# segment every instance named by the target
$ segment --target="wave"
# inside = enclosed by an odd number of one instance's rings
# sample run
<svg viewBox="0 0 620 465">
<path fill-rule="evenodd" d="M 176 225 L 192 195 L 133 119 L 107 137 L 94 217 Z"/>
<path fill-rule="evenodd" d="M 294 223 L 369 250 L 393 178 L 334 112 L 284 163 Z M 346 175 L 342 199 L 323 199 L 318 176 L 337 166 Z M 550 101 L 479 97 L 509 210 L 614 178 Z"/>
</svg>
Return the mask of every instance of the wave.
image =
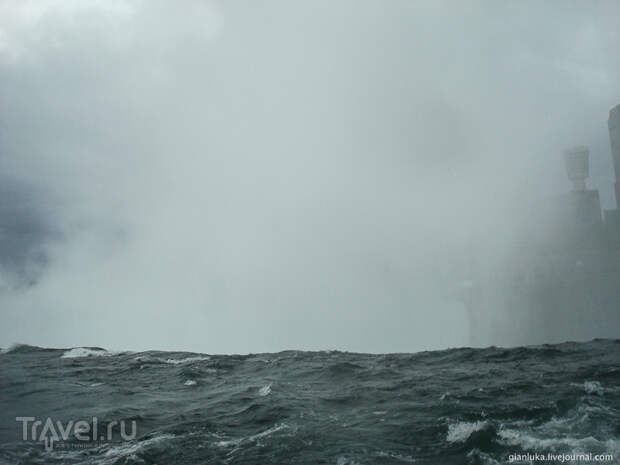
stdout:
<svg viewBox="0 0 620 465">
<path fill-rule="evenodd" d="M 560 451 L 567 448 L 573 451 L 617 451 L 620 446 L 620 441 L 614 439 L 600 440 L 592 436 L 582 437 L 583 438 L 569 436 L 556 438 L 541 437 L 532 433 L 511 429 L 499 429 L 498 434 L 501 444 L 512 446 L 518 446 L 525 450 L 545 450 Z"/>
<path fill-rule="evenodd" d="M 386 458 L 391 460 L 395 460 L 399 462 L 410 463 L 415 463 L 417 460 L 412 456 L 395 453 L 393 452 L 380 451 L 376 454 L 377 457 Z"/>
<path fill-rule="evenodd" d="M 375 355 L 335 352 L 286 352 L 243 356 L 210 355 L 188 352 L 147 351 L 110 357 L 111 352 L 95 347 L 48 349 L 16 345 L 8 355 L 0 355 L 0 389 L 10 405 L 52 405 L 60 418 L 89 419 L 97 406 L 100 433 L 115 421 L 137 421 L 138 438 L 122 443 L 117 424 L 111 442 L 89 441 L 87 451 L 59 447 L 48 455 L 39 442 L 15 441 L 15 418 L 21 411 L 0 420 L 0 463 L 26 463 L 36 465 L 51 463 L 113 464 L 164 463 L 256 463 L 271 465 L 296 462 L 342 464 L 473 463 L 500 465 L 508 462 L 508 454 L 523 451 L 565 454 L 583 452 L 619 454 L 618 419 L 620 412 L 620 343 L 598 342 L 525 349 L 463 349 L 441 352 Z"/>
<path fill-rule="evenodd" d="M 44 351 L 48 352 L 51 351 L 60 350 L 58 349 L 50 348 L 46 348 L 32 345 L 20 343 L 13 343 L 8 347 L 0 350 L 0 354 L 22 353 L 26 353 Z"/>
<path fill-rule="evenodd" d="M 141 355 L 134 357 L 134 361 L 150 364 L 160 364 L 179 365 L 183 365 L 192 364 L 198 362 L 211 360 L 211 356 L 195 356 L 182 358 L 178 359 L 174 358 L 165 358 L 148 355 Z"/>
<path fill-rule="evenodd" d="M 477 421 L 475 422 L 460 422 L 453 424 L 449 425 L 446 440 L 451 443 L 460 442 L 465 442 L 473 433 L 487 429 L 489 427 L 489 423 L 486 421 Z"/>
<path fill-rule="evenodd" d="M 131 463 L 135 463 L 138 458 L 137 453 L 143 453 L 158 445 L 169 447 L 168 442 L 176 436 L 172 434 L 161 434 L 150 438 L 142 439 L 135 441 L 131 441 L 118 445 L 110 446 L 108 445 L 104 446 L 105 450 L 104 457 L 104 464 Z M 141 459 L 139 463 L 143 462 Z"/>
<path fill-rule="evenodd" d="M 77 358 L 88 357 L 109 356 L 114 355 L 117 353 L 112 353 L 102 348 L 76 347 L 64 352 L 61 358 Z"/>
<path fill-rule="evenodd" d="M 195 356 L 193 357 L 189 357 L 181 359 L 174 359 L 170 358 L 165 360 L 165 363 L 176 365 L 187 364 L 189 364 L 202 361 L 206 361 L 211 359 L 211 357 L 207 356 Z"/>
<path fill-rule="evenodd" d="M 588 394 L 595 394 L 601 396 L 603 395 L 604 391 L 599 381 L 585 381 L 583 385 L 584 391 Z"/>
<path fill-rule="evenodd" d="M 219 441 L 215 444 L 219 447 L 223 447 L 238 446 L 243 443 L 250 442 L 254 442 L 260 439 L 273 434 L 280 431 L 291 428 L 287 424 L 281 423 L 261 432 L 251 436 L 228 440 L 223 441 Z"/>
</svg>

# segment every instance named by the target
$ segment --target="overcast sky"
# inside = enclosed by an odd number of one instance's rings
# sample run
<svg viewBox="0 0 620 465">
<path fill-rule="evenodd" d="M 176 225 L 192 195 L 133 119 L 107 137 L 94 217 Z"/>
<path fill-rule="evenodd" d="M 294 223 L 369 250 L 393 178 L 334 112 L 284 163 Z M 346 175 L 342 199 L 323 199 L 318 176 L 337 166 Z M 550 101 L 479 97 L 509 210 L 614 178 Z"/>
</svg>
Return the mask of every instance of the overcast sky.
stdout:
<svg viewBox="0 0 620 465">
<path fill-rule="evenodd" d="M 306 349 L 334 349 L 377 352 L 422 350 L 467 344 L 467 318 L 450 290 L 461 277 L 454 273 L 471 238 L 528 215 L 518 207 L 522 196 L 548 195 L 569 190 L 560 153 L 576 143 L 591 147 L 591 185 L 600 189 L 604 208 L 615 208 L 607 122 L 609 109 L 620 102 L 620 4 L 616 1 L 522 1 L 518 2 L 358 0 L 175 2 L 166 1 L 0 0 L 0 165 L 3 268 L 0 272 L 0 347 L 16 342 L 59 347 L 85 345 L 121 349 L 177 349 L 224 353 Z M 25 224 L 29 235 L 15 241 L 16 224 Z"/>
</svg>

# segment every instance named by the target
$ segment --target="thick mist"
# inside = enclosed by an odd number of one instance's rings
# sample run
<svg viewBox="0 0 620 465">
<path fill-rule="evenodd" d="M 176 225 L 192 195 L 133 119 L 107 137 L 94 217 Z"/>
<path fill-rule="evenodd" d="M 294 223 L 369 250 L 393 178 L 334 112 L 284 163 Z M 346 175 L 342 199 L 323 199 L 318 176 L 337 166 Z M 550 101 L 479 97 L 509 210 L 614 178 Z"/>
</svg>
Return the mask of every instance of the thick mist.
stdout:
<svg viewBox="0 0 620 465">
<path fill-rule="evenodd" d="M 487 261 L 502 253 L 514 227 L 529 218 L 528 199 L 569 190 L 560 153 L 576 143 L 591 147 L 591 184 L 600 189 L 604 207 L 613 207 L 613 182 L 606 123 L 608 109 L 620 101 L 619 4 L 615 2 L 481 2 L 343 1 L 192 2 L 136 1 L 82 1 L 3 2 L 0 6 L 0 176 L 34 206 L 43 231 L 54 231 L 31 240 L 46 256 L 34 284 L 9 287 L 0 294 L 0 346 L 18 341 L 43 346 L 102 346 L 114 349 L 178 349 L 211 352 L 254 352 L 287 349 L 334 349 L 373 352 L 412 351 L 468 344 L 468 319 L 454 290 L 468 277 L 467 265 L 473 244 L 483 243 Z"/>
</svg>

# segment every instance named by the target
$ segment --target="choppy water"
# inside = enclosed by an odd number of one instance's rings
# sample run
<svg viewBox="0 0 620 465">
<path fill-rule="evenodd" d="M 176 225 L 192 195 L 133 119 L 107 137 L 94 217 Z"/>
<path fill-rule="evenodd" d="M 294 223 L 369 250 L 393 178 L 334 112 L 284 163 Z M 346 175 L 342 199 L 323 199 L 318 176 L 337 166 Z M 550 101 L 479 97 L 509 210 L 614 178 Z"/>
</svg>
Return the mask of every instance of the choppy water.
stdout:
<svg viewBox="0 0 620 465">
<path fill-rule="evenodd" d="M 29 346 L 16 346 L 0 354 L 0 464 L 329 464 L 480 464 L 508 463 L 512 454 L 583 453 L 612 454 L 614 459 L 603 463 L 620 463 L 620 341 L 599 340 L 591 342 L 508 349 L 460 349 L 410 354 L 373 355 L 337 352 L 297 352 L 229 356 L 171 352 L 111 353 L 101 349 L 45 349 Z M 94 416 L 101 432 L 113 421 L 136 422 L 136 438 L 125 442 L 116 431 L 111 441 L 79 441 L 72 436 L 56 442 L 50 452 L 38 438 L 22 441 L 22 424 L 15 417 L 32 417 L 45 423 L 48 417 L 66 427 L 69 421 L 86 420 L 92 429 Z M 560 463 L 551 460 L 531 463 Z"/>
</svg>

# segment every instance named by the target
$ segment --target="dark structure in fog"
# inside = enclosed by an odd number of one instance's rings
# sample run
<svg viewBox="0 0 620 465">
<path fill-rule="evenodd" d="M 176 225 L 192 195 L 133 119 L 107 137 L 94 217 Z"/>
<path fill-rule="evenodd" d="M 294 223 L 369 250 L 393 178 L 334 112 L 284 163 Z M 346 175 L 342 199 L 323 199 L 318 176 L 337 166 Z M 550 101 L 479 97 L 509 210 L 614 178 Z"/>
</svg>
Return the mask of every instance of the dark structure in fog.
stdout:
<svg viewBox="0 0 620 465">
<path fill-rule="evenodd" d="M 587 187 L 589 155 L 587 147 L 577 147 L 564 153 L 567 175 L 573 186 L 572 191 L 550 200 L 539 200 L 527 206 L 530 222 L 518 226 L 514 237 L 508 241 L 505 257 L 493 257 L 492 263 L 475 256 L 471 261 L 471 278 L 464 287 L 464 298 L 470 321 L 471 345 L 519 345 L 620 337 L 620 209 L 602 211 L 598 191 Z M 616 205 L 620 203 L 620 104 L 610 111 L 609 130 L 616 183 L 615 189 Z"/>
<path fill-rule="evenodd" d="M 52 231 L 45 216 L 36 206 L 40 201 L 36 194 L 26 186 L 21 185 L 5 177 L 0 177 L 0 292 L 35 284 L 47 262 L 43 246 L 53 235 Z"/>
</svg>

